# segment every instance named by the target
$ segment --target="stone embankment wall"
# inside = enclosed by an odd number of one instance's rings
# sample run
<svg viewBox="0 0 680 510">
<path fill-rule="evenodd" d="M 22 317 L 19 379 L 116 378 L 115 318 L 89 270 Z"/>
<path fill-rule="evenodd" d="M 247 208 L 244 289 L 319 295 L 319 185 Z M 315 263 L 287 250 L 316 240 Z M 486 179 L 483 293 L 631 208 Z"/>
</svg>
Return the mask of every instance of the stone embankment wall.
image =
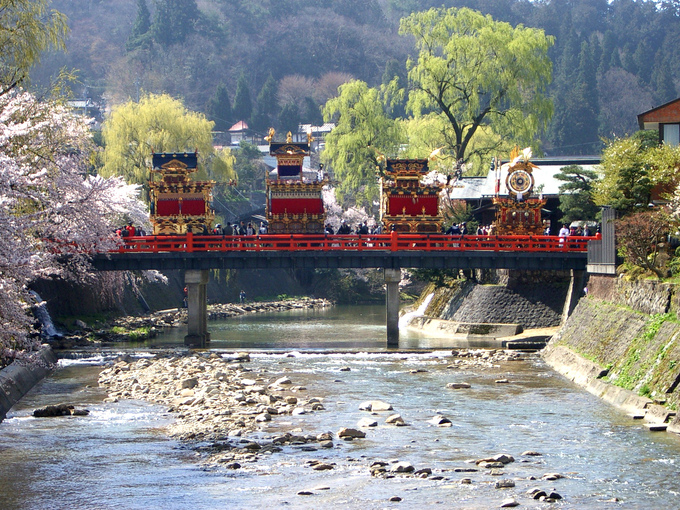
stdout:
<svg viewBox="0 0 680 510">
<path fill-rule="evenodd" d="M 553 337 L 543 353 L 544 359 L 555 369 L 595 394 L 629 411 L 647 413 L 650 421 L 669 420 L 680 403 L 680 390 L 676 389 L 680 381 L 680 324 L 676 315 L 678 308 L 677 287 L 657 282 L 631 282 L 609 277 L 591 277 L 588 283 L 588 297 L 580 300 L 572 314 L 558 333 Z M 680 432 L 680 423 L 673 422 L 668 428 Z M 658 404 L 664 404 L 667 412 L 656 410 Z"/>
<path fill-rule="evenodd" d="M 29 365 L 14 363 L 6 367 L 0 371 L 0 422 L 4 419 L 7 413 L 13 405 L 17 402 L 38 382 L 44 378 L 49 372 L 51 365 L 57 362 L 57 358 L 51 348 L 48 347 L 41 350 L 39 354 L 39 359 L 36 363 Z"/>
<path fill-rule="evenodd" d="M 435 288 L 433 284 L 424 291 L 418 304 L 430 293 L 436 293 L 424 313 L 426 317 L 462 323 L 477 324 L 517 324 L 526 329 L 560 326 L 563 308 L 569 284 L 569 274 L 552 272 L 532 274 L 528 272 L 516 271 L 500 272 L 493 284 L 484 284 L 468 280 L 456 280 L 451 286 Z"/>
</svg>

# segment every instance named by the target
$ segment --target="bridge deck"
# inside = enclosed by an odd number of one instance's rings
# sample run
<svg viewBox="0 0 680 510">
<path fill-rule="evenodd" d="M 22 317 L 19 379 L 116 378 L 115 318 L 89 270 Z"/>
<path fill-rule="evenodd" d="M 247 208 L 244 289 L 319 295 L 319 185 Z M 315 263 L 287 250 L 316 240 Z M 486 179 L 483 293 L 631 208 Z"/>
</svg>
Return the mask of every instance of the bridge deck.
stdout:
<svg viewBox="0 0 680 510">
<path fill-rule="evenodd" d="M 100 270 L 185 269 L 217 269 L 332 268 L 376 268 L 503 269 L 551 270 L 585 269 L 588 242 L 595 237 L 570 237 L 565 239 L 554 236 L 460 236 L 393 233 L 380 235 L 301 235 L 297 234 L 250 236 L 199 236 L 190 234 L 179 236 L 152 236 L 125 238 L 119 249 L 107 254 L 99 254 L 93 257 L 93 265 Z"/>
</svg>

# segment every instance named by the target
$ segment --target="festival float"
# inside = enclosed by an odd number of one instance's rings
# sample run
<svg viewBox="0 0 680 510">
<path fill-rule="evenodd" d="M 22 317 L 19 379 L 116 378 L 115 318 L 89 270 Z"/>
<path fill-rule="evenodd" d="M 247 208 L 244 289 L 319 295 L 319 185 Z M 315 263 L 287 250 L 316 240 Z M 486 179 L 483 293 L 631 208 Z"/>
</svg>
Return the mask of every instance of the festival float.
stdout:
<svg viewBox="0 0 680 510">
<path fill-rule="evenodd" d="M 273 142 L 275 131 L 271 128 L 267 139 L 270 144 L 270 154 L 276 158 L 277 164 L 274 177 L 268 177 L 266 181 L 266 218 L 268 222 L 268 231 L 273 234 L 288 233 L 313 234 L 324 234 L 325 220 L 325 212 L 322 196 L 322 188 L 328 182 L 319 174 L 316 179 L 305 179 L 303 173 L 303 158 L 310 155 L 310 145 L 313 139 L 309 133 L 306 142 L 293 142 L 290 131 L 285 143 Z"/>
<path fill-rule="evenodd" d="M 420 233 L 441 233 L 443 221 L 439 208 L 439 195 L 443 186 L 436 184 L 426 185 L 421 181 L 429 171 L 427 159 L 386 159 L 385 176 L 381 184 L 381 220 L 386 231 L 395 230 L 399 232 Z"/>
<path fill-rule="evenodd" d="M 210 209 L 214 181 L 192 181 L 189 174 L 197 171 L 197 152 L 192 153 L 153 153 L 149 185 L 151 215 L 150 219 L 154 235 L 176 235 L 189 233 L 201 234 L 210 232 L 215 213 Z"/>
<path fill-rule="evenodd" d="M 531 151 L 528 147 L 521 152 L 516 146 L 511 153 L 511 161 L 502 167 L 496 163 L 495 169 L 496 175 L 496 195 L 493 200 L 496 210 L 496 233 L 500 235 L 541 235 L 545 232 L 541 212 L 548 200 L 533 197 L 534 186 L 535 182 L 533 170 L 538 167 L 530 162 Z M 501 170 L 507 169 L 505 184 L 508 191 L 508 197 L 499 197 L 501 176 Z"/>
</svg>

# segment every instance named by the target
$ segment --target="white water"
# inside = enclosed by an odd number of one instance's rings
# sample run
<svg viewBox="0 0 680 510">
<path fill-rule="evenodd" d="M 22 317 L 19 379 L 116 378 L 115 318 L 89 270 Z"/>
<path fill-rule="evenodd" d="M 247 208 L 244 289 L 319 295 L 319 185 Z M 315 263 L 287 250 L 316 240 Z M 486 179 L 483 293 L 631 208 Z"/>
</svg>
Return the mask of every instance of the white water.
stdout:
<svg viewBox="0 0 680 510">
<path fill-rule="evenodd" d="M 41 298 L 39 294 L 34 291 L 29 291 L 30 295 L 35 299 L 34 313 L 41 326 L 41 336 L 44 338 L 51 338 L 60 335 L 59 331 L 55 327 L 46 307 L 46 302 Z"/>
<path fill-rule="evenodd" d="M 405 313 L 399 319 L 399 328 L 406 328 L 409 324 L 413 318 L 423 316 L 433 297 L 434 297 L 434 293 L 430 293 L 432 294 L 427 295 L 417 310 Z"/>
</svg>

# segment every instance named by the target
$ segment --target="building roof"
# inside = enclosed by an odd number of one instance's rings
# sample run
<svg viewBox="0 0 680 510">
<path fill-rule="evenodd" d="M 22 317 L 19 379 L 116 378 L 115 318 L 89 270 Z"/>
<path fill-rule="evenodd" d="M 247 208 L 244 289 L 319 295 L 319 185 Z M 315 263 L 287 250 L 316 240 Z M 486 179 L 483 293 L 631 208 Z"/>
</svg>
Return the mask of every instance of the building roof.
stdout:
<svg viewBox="0 0 680 510">
<path fill-rule="evenodd" d="M 653 129 L 658 129 L 659 123 L 680 123 L 680 98 L 678 98 L 651 109 L 638 115 L 638 122 L 640 129 L 648 130 Z"/>
<path fill-rule="evenodd" d="M 299 124 L 297 133 L 307 133 L 311 131 L 313 133 L 328 133 L 335 128 L 335 123 L 329 122 L 318 126 L 310 124 Z"/>
<path fill-rule="evenodd" d="M 550 159 L 532 159 L 532 163 L 537 166 L 532 172 L 535 181 L 533 195 L 537 196 L 540 192 L 545 197 L 555 197 L 559 195 L 559 187 L 566 182 L 559 180 L 554 177 L 562 168 L 572 165 L 579 165 L 585 170 L 597 170 L 600 162 L 599 158 L 552 158 Z M 495 197 L 496 179 L 495 173 L 491 169 L 486 177 L 464 177 L 460 179 L 449 190 L 449 195 L 452 200 L 470 200 Z M 504 197 L 509 196 L 506 181 L 508 170 L 507 164 L 501 165 L 499 196 Z"/>
<path fill-rule="evenodd" d="M 228 131 L 231 132 L 236 132 L 245 131 L 249 129 L 248 125 L 245 121 L 241 120 L 232 126 Z"/>
</svg>

